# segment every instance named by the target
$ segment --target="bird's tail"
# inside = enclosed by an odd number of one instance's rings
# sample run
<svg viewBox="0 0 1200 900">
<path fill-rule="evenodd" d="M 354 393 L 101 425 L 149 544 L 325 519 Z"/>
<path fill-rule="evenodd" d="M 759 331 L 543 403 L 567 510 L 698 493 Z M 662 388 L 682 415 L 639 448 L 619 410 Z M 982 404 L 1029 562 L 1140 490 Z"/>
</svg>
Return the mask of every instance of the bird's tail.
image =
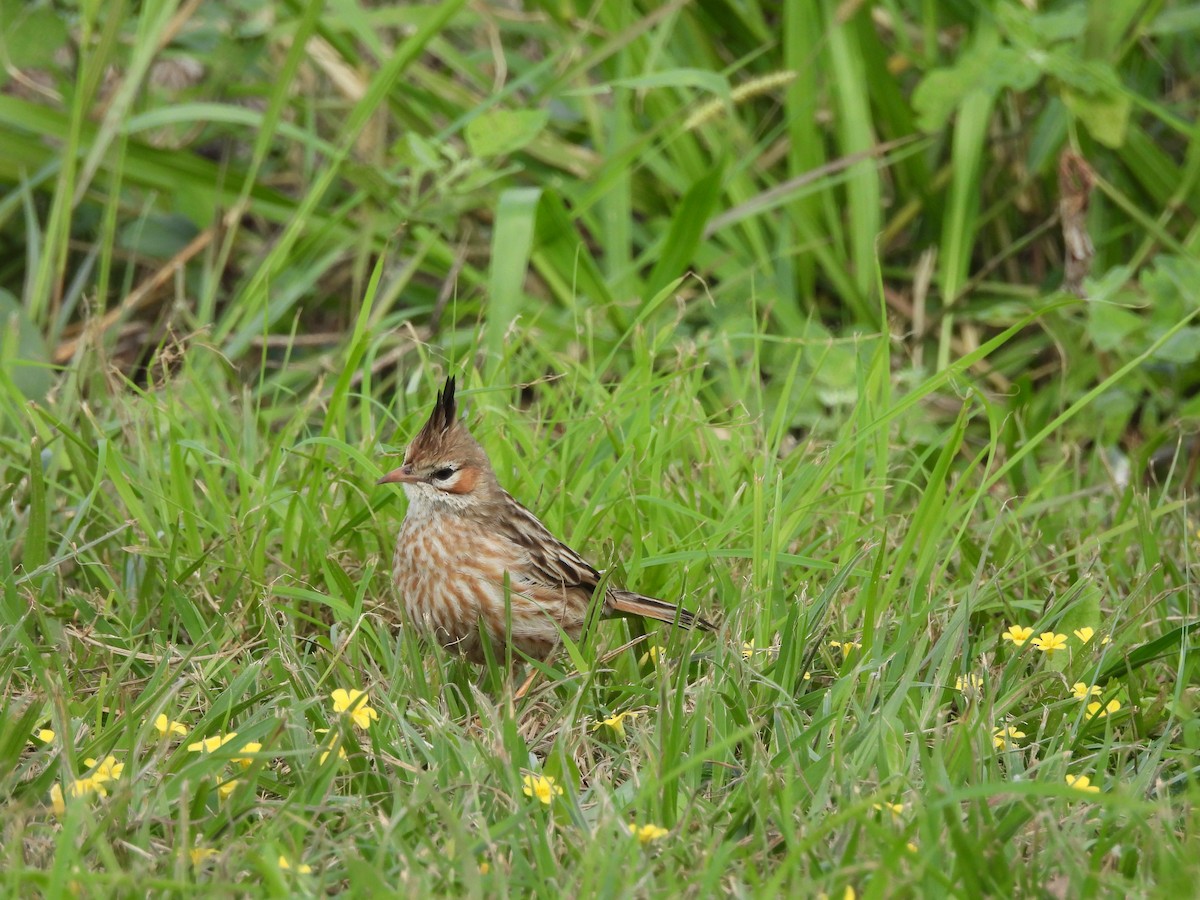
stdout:
<svg viewBox="0 0 1200 900">
<path fill-rule="evenodd" d="M 677 622 L 680 626 L 688 629 L 696 627 L 706 631 L 715 631 L 715 626 L 704 618 L 670 602 L 624 590 L 612 590 L 609 595 L 611 608 L 616 613 L 622 615 L 634 615 L 672 624 Z"/>
</svg>

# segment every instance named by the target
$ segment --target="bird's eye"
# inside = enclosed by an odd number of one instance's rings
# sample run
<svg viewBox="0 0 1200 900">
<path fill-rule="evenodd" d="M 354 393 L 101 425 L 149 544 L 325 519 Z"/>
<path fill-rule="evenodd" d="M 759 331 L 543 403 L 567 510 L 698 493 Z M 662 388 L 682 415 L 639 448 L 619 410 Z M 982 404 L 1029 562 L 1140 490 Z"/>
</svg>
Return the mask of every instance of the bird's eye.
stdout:
<svg viewBox="0 0 1200 900">
<path fill-rule="evenodd" d="M 455 471 L 453 467 L 446 466 L 438 469 L 432 475 L 433 479 L 440 481 L 444 481 L 448 479 L 453 475 Z"/>
</svg>

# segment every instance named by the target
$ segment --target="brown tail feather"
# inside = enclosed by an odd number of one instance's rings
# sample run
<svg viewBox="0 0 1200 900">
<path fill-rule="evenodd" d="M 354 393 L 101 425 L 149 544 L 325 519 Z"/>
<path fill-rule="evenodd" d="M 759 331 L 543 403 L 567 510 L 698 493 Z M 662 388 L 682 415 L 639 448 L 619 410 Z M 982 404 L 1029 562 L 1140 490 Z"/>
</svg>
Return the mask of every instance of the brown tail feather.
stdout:
<svg viewBox="0 0 1200 900">
<path fill-rule="evenodd" d="M 697 627 L 706 631 L 715 631 L 715 626 L 702 617 L 666 601 L 624 590 L 612 590 L 609 595 L 611 608 L 615 613 L 623 615 L 636 615 L 667 623 L 676 623 L 685 628 Z"/>
</svg>

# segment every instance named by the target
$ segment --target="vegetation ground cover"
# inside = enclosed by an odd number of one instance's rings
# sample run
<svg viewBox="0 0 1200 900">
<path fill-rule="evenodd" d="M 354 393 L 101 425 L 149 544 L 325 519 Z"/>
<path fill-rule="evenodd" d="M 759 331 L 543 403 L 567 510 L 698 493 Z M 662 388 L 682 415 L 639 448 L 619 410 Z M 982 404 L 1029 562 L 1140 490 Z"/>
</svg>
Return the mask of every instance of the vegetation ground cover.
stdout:
<svg viewBox="0 0 1200 900">
<path fill-rule="evenodd" d="M 351 0 L 0 1 L 0 547 L 12 564 L 0 572 L 0 883 L 9 895 L 380 893 L 431 895 L 1189 895 L 1200 871 L 1194 500 L 1200 300 L 1196 10 L 1174 3 L 577 3 L 385 5 Z M 620 583 L 683 603 L 722 623 L 716 638 L 607 623 L 561 653 L 520 701 L 503 672 L 477 670 L 401 628 L 388 573 L 403 497 L 374 482 L 426 416 L 436 385 L 458 373 L 469 420 L 508 488 Z"/>
</svg>

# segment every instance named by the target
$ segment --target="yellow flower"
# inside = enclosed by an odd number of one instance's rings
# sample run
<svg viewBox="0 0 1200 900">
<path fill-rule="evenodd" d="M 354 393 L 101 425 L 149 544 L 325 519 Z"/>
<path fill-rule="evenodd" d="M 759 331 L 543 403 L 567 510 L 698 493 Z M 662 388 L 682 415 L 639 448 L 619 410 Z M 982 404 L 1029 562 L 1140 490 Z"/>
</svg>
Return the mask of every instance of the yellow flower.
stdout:
<svg viewBox="0 0 1200 900">
<path fill-rule="evenodd" d="M 378 720 L 378 714 L 375 709 L 369 706 L 369 697 L 365 692 L 355 689 L 346 689 L 340 688 L 333 691 L 331 698 L 334 704 L 334 712 L 339 714 L 349 711 L 354 724 L 363 729 L 367 729 L 373 721 Z"/>
<path fill-rule="evenodd" d="M 956 676 L 955 688 L 956 690 L 965 694 L 979 694 L 983 686 L 983 680 L 982 676 L 972 673 L 965 676 Z"/>
<path fill-rule="evenodd" d="M 1073 698 L 1082 700 L 1092 696 L 1101 694 L 1101 689 L 1097 686 L 1089 686 L 1084 682 L 1076 682 L 1072 687 Z"/>
<path fill-rule="evenodd" d="M 490 863 L 485 860 L 479 863 L 478 870 L 480 875 L 486 875 L 490 873 Z"/>
<path fill-rule="evenodd" d="M 910 853 L 914 854 L 918 853 L 918 845 L 912 841 L 906 843 L 906 848 Z"/>
<path fill-rule="evenodd" d="M 96 770 L 89 776 L 98 783 L 119 779 L 124 769 L 124 763 L 118 763 L 114 757 L 110 755 L 100 762 L 92 758 L 85 759 L 85 765 Z"/>
<path fill-rule="evenodd" d="M 66 807 L 63 792 L 60 784 L 56 783 L 51 786 L 50 797 L 52 809 L 56 817 L 61 818 L 64 816 Z"/>
<path fill-rule="evenodd" d="M 78 779 L 71 784 L 68 790 L 69 794 L 74 797 L 79 797 L 89 793 L 95 793 L 102 797 L 107 797 L 107 792 L 103 785 L 104 780 L 93 776 L 90 776 Z"/>
<path fill-rule="evenodd" d="M 325 750 L 319 755 L 318 764 L 323 765 L 336 745 L 339 760 L 344 760 L 348 758 L 339 736 L 331 739 L 328 745 L 329 749 Z M 324 735 L 329 733 L 329 729 L 320 728 L 315 729 L 316 733 Z"/>
<path fill-rule="evenodd" d="M 216 782 L 219 797 L 223 800 L 228 799 L 231 794 L 235 791 L 239 784 L 239 779 L 234 778 Z"/>
<path fill-rule="evenodd" d="M 189 744 L 187 748 L 188 752 L 200 752 L 209 753 L 214 752 L 237 736 L 237 732 L 230 732 L 224 735 L 219 735 L 208 738 L 201 741 Z"/>
<path fill-rule="evenodd" d="M 282 870 L 294 870 L 301 874 L 311 874 L 312 868 L 307 864 L 303 864 L 293 867 L 289 860 L 281 854 L 278 859 L 278 867 Z"/>
<path fill-rule="evenodd" d="M 1103 718 L 1110 714 L 1118 711 L 1121 707 L 1120 702 L 1114 698 L 1105 705 L 1103 705 L 1098 701 L 1093 701 L 1087 705 L 1087 719 L 1091 719 L 1096 717 Z"/>
<path fill-rule="evenodd" d="M 1013 727 L 998 727 L 994 730 L 993 743 L 995 749 L 1004 750 L 1017 749 L 1018 746 L 1015 741 L 1026 737 L 1025 733 L 1020 731 Z"/>
<path fill-rule="evenodd" d="M 648 661 L 655 663 L 658 663 L 660 652 L 660 647 L 656 645 L 653 645 L 648 648 L 646 652 L 639 657 L 638 662 L 639 665 L 643 665 Z"/>
<path fill-rule="evenodd" d="M 50 743 L 54 741 L 55 737 L 55 733 L 52 729 L 46 728 L 35 730 L 34 736 L 39 740 L 45 743 Z"/>
<path fill-rule="evenodd" d="M 239 751 L 241 753 L 255 754 L 261 751 L 262 747 L 261 743 L 257 742 L 248 742 L 243 745 Z M 251 756 L 242 757 L 233 757 L 233 761 L 240 764 L 244 768 L 249 768 L 254 762 L 254 758 Z"/>
<path fill-rule="evenodd" d="M 1042 633 L 1038 638 L 1034 638 L 1031 643 L 1036 648 L 1049 655 L 1059 650 L 1065 649 L 1067 638 L 1065 634 L 1057 634 L 1051 631 L 1047 631 Z"/>
<path fill-rule="evenodd" d="M 905 806 L 901 803 L 883 802 L 885 803 L 874 803 L 873 805 L 875 809 L 879 811 L 888 810 L 895 816 L 900 816 L 903 812 Z"/>
<path fill-rule="evenodd" d="M 611 728 L 619 738 L 624 739 L 626 735 L 623 721 L 627 718 L 632 719 L 642 714 L 638 711 L 626 711 L 604 719 L 595 723 L 592 727 L 593 732 L 603 726 Z"/>
<path fill-rule="evenodd" d="M 1085 775 L 1077 776 L 1069 774 L 1065 776 L 1067 784 L 1077 790 L 1090 793 L 1100 793 L 1100 787 L 1090 783 L 1090 778 Z"/>
<path fill-rule="evenodd" d="M 835 640 L 831 640 L 828 646 L 841 650 L 843 654 L 847 654 L 852 650 L 861 648 L 861 643 L 853 641 L 840 642 Z"/>
<path fill-rule="evenodd" d="M 643 844 L 647 844 L 659 840 L 668 834 L 669 830 L 654 824 L 647 824 L 639 826 L 634 823 L 630 823 L 628 827 L 631 835 L 635 837 Z"/>
<path fill-rule="evenodd" d="M 563 788 L 555 783 L 555 779 L 551 776 L 531 775 L 525 775 L 522 780 L 524 796 L 535 797 L 542 803 L 549 806 L 554 796 L 561 796 L 564 792 Z"/>
<path fill-rule="evenodd" d="M 1093 628 L 1085 626 L 1079 629 L 1074 630 L 1073 634 L 1083 643 L 1086 644 L 1091 640 L 1095 633 Z"/>
<path fill-rule="evenodd" d="M 1026 627 L 1018 625 L 1011 625 L 1008 630 L 1001 635 L 1003 639 L 1011 641 L 1015 646 L 1020 647 L 1032 636 L 1033 632 L 1032 627 Z"/>
<path fill-rule="evenodd" d="M 811 681 L 812 676 L 810 671 L 806 671 L 803 676 L 803 681 Z"/>
<path fill-rule="evenodd" d="M 189 850 L 189 854 L 192 865 L 198 867 L 202 865 L 209 859 L 217 855 L 218 851 L 212 848 L 207 848 L 200 847 Z"/>
<path fill-rule="evenodd" d="M 154 720 L 153 724 L 156 730 L 164 736 L 171 735 L 187 736 L 187 729 L 183 724 L 177 721 L 171 720 L 164 714 L 159 714 Z"/>
</svg>

